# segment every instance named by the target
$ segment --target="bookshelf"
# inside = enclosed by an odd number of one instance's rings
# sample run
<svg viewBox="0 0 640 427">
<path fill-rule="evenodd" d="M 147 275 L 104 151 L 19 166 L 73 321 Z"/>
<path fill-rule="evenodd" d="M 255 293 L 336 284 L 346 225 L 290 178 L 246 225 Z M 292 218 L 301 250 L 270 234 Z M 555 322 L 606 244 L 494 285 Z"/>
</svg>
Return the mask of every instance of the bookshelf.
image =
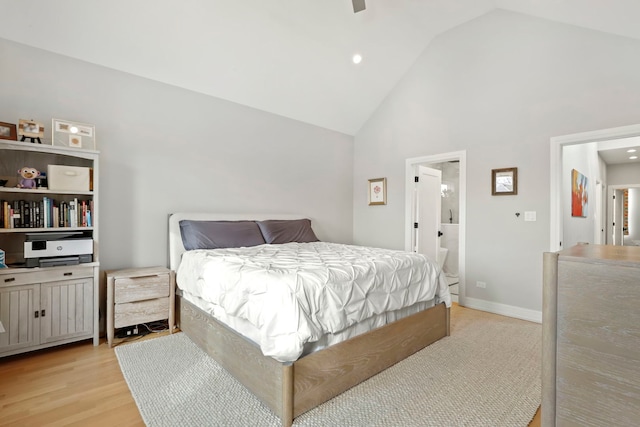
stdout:
<svg viewBox="0 0 640 427">
<path fill-rule="evenodd" d="M 99 241 L 98 189 L 99 151 L 77 149 L 25 142 L 0 140 L 0 179 L 8 181 L 0 190 L 0 249 L 5 250 L 5 262 L 9 268 L 0 269 L 0 320 L 6 332 L 0 334 L 0 357 L 91 338 L 95 346 L 99 344 L 98 325 Z M 80 232 L 84 238 L 91 238 L 94 253 L 87 262 L 67 265 L 47 267 L 43 266 L 27 267 L 24 255 L 27 236 L 40 237 L 45 234 Z M 42 185 L 36 188 L 16 188 L 20 178 L 18 170 L 26 166 L 35 168 L 42 172 L 47 172 L 49 165 L 56 165 L 85 168 L 92 171 L 89 190 L 54 190 Z"/>
</svg>

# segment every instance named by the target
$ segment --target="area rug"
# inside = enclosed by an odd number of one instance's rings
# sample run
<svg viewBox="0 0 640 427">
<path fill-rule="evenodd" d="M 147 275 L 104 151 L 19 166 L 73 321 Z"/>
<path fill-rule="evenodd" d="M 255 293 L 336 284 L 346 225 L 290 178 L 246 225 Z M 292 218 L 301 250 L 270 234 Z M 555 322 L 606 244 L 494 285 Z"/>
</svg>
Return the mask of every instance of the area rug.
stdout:
<svg viewBox="0 0 640 427">
<path fill-rule="evenodd" d="M 295 419 L 294 426 L 508 426 L 527 426 L 541 402 L 541 325 L 534 323 L 463 308 L 456 308 L 452 310 L 451 334 L 383 372 Z M 146 425 L 150 427 L 199 426 L 280 426 L 280 420 L 264 405 L 182 333 L 119 346 L 115 349 L 122 371 Z"/>
</svg>

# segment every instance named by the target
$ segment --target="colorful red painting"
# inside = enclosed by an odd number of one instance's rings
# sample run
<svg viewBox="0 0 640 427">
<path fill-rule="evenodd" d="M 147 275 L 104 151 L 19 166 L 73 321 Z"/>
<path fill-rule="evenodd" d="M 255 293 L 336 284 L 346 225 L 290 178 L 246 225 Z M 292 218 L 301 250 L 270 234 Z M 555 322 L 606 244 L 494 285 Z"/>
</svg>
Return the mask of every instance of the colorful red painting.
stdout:
<svg viewBox="0 0 640 427">
<path fill-rule="evenodd" d="M 572 193 L 571 212 L 573 217 L 587 217 L 588 211 L 588 178 L 576 170 L 574 168 L 571 173 L 571 195 Z"/>
</svg>

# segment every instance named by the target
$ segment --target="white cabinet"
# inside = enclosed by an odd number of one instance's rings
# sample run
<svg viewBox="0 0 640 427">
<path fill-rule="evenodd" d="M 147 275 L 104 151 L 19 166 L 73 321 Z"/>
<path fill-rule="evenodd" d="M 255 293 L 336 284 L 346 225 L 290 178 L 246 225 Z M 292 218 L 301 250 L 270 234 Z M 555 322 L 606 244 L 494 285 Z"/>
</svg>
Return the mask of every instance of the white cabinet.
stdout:
<svg viewBox="0 0 640 427">
<path fill-rule="evenodd" d="M 46 269 L 35 268 L 32 273 L 22 268 L 20 272 L 0 275 L 0 319 L 5 330 L 0 336 L 0 357 L 75 341 L 93 338 L 94 344 L 98 345 L 97 324 L 97 296 L 95 274 L 97 267 L 89 266 L 71 266 L 69 267 L 53 267 Z M 0 270 L 4 274 L 7 270 Z"/>
<path fill-rule="evenodd" d="M 85 339 L 93 339 L 94 346 L 99 344 L 98 326 L 99 241 L 98 228 L 98 152 L 39 144 L 0 140 L 0 179 L 9 180 L 0 190 L 0 249 L 4 250 L 8 268 L 0 269 L 0 320 L 5 331 L 0 333 L 0 357 Z M 39 239 L 45 234 L 56 233 L 66 234 L 79 232 L 84 239 L 89 239 L 89 246 L 93 253 L 84 255 L 80 260 L 66 260 L 66 265 L 53 267 L 40 265 L 36 258 L 35 267 L 28 266 L 25 256 L 25 243 L 29 237 Z M 17 188 L 18 178 L 17 171 L 27 165 L 45 173 L 50 165 L 60 165 L 87 169 L 91 172 L 89 190 L 51 190 L 45 186 L 34 188 Z M 64 212 L 70 205 L 79 207 L 74 212 L 73 222 L 68 217 L 71 211 Z M 17 217 L 13 208 L 25 210 Z M 26 210 L 23 206 L 29 206 L 29 215 L 25 216 Z M 49 258 L 57 263 L 58 257 Z M 30 259 L 30 265 L 34 265 L 34 259 Z"/>
</svg>

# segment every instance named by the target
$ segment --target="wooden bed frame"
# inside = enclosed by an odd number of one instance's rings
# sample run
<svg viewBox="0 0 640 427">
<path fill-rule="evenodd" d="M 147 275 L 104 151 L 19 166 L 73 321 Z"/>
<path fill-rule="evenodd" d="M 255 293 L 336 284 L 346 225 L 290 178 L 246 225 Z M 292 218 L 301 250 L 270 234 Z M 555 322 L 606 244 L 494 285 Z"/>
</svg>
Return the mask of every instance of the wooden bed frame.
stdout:
<svg viewBox="0 0 640 427">
<path fill-rule="evenodd" d="M 369 332 L 303 357 L 292 363 L 281 363 L 270 357 L 264 356 L 257 345 L 218 321 L 185 299 L 178 297 L 176 319 L 181 330 L 280 417 L 283 426 L 291 426 L 294 418 L 323 403 L 411 355 L 450 333 L 450 313 L 443 303 Z M 300 215 L 230 215 L 195 213 L 176 213 L 169 217 L 170 268 L 177 270 L 184 249 L 180 235 L 179 221 L 184 219 L 201 220 L 242 220 L 297 219 L 305 217 Z"/>
</svg>

